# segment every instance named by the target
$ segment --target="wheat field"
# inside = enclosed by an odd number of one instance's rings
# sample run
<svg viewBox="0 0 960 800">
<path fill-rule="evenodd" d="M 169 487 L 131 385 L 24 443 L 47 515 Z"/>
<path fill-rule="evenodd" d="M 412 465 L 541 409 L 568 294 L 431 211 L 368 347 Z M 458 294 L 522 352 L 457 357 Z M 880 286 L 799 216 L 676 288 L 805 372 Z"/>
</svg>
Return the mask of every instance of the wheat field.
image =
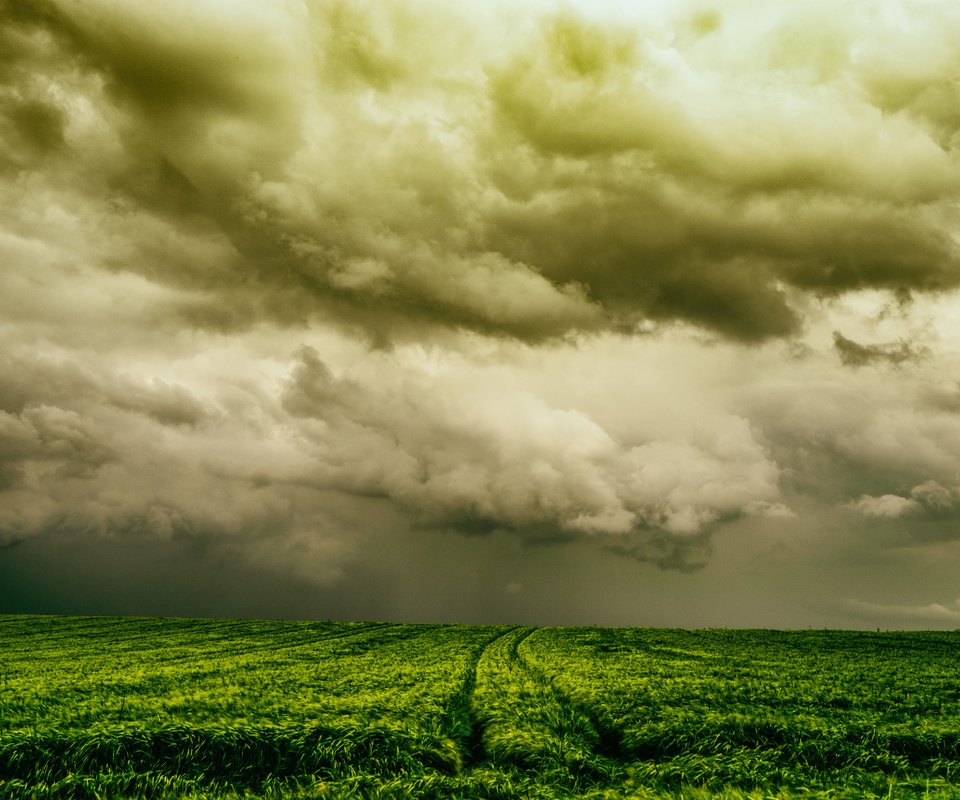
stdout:
<svg viewBox="0 0 960 800">
<path fill-rule="evenodd" d="M 0 797 L 9 798 L 504 798 L 723 798 L 960 797 L 960 633 L 615 629 L 137 618 L 2 616 L 0 620 Z"/>
</svg>

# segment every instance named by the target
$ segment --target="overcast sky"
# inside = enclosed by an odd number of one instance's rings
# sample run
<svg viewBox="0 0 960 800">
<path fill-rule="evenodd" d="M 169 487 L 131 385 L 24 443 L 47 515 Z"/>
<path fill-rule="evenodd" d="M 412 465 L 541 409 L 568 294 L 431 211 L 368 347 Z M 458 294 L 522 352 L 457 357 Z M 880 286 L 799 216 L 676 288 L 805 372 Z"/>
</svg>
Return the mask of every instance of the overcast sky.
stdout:
<svg viewBox="0 0 960 800">
<path fill-rule="evenodd" d="M 481 2 L 0 0 L 0 611 L 685 626 L 952 628 L 960 623 L 960 8 L 954 2 Z"/>
</svg>

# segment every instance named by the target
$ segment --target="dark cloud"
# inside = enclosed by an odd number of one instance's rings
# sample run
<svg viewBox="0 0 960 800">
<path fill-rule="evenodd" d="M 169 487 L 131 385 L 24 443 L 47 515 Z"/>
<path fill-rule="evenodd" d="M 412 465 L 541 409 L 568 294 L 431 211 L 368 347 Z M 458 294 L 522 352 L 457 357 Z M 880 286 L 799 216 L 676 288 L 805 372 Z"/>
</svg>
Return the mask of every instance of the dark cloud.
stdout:
<svg viewBox="0 0 960 800">
<path fill-rule="evenodd" d="M 8 16 L 3 35 L 16 45 L 8 58 L 5 137 L 12 166 L 29 170 L 57 154 L 56 168 L 46 167 L 50 192 L 84 194 L 99 210 L 93 225 L 112 234 L 111 246 L 91 245 L 96 266 L 129 271 L 197 294 L 178 314 L 188 324 L 231 332 L 267 319 L 301 327 L 318 318 L 336 319 L 379 340 L 423 335 L 441 326 L 534 341 L 600 329 L 633 330 L 646 320 L 687 322 L 740 341 L 795 335 L 804 317 L 784 288 L 830 296 L 865 288 L 928 291 L 955 287 L 960 273 L 948 215 L 960 175 L 951 151 L 931 144 L 926 125 L 945 126 L 940 95 L 921 81 L 897 92 L 903 113 L 890 120 L 841 82 L 837 48 L 815 79 L 781 53 L 778 71 L 765 72 L 766 45 L 746 38 L 762 71 L 726 49 L 737 36 L 737 11 L 723 25 L 705 26 L 684 17 L 623 23 L 587 12 L 532 17 L 492 55 L 487 45 L 511 22 L 506 9 L 492 9 L 477 26 L 458 16 L 361 4 L 249 9 L 226 20 L 206 5 L 184 7 L 180 15 L 140 7 L 50 1 L 26 16 Z M 853 68 L 880 103 L 901 77 L 869 62 Z M 787 42 L 806 37 L 807 18 L 786 11 L 771 34 Z M 835 40 L 864 38 L 841 23 L 831 23 Z M 663 24 L 676 26 L 675 42 L 665 45 Z M 837 118 L 829 132 L 816 119 L 829 112 Z M 897 35 L 875 22 L 880 38 Z M 754 79 L 753 95 L 736 89 Z"/>
<path fill-rule="evenodd" d="M 611 551 L 640 561 L 654 564 L 662 569 L 675 570 L 686 573 L 697 572 L 706 566 L 712 553 L 711 538 L 703 536 L 687 539 L 678 539 L 655 533 L 635 537 L 630 542 L 618 542 L 610 545 Z"/>
<path fill-rule="evenodd" d="M 129 533 L 123 537 L 88 536 L 74 532 L 35 538 L 14 548 L 0 551 L 0 608 L 9 613 L 113 614 L 279 618 L 349 619 L 358 613 L 359 602 L 350 603 L 335 595 L 325 595 L 315 582 L 254 564 L 240 554 L 198 540 L 162 540 L 148 533 Z"/>
<path fill-rule="evenodd" d="M 865 345 L 848 338 L 838 331 L 833 331 L 834 346 L 843 364 L 849 366 L 858 367 L 879 362 L 884 362 L 896 365 L 922 357 L 923 353 L 919 351 L 908 341 L 900 341 L 893 343 L 871 344 Z"/>
<path fill-rule="evenodd" d="M 57 106 L 38 100 L 9 100 L 0 109 L 0 139 L 4 144 L 4 167 L 18 169 L 34 165 L 43 160 L 44 156 L 61 148 L 64 143 L 63 132 L 64 114 Z"/>
</svg>

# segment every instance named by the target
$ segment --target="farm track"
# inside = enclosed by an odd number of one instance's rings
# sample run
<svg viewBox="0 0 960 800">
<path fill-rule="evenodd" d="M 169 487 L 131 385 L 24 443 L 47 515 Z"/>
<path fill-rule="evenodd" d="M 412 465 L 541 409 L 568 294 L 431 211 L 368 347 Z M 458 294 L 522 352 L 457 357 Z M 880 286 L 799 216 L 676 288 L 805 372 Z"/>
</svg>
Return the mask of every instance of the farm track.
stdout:
<svg viewBox="0 0 960 800">
<path fill-rule="evenodd" d="M 443 714 L 446 726 L 460 750 L 462 762 L 461 769 L 469 769 L 477 766 L 484 761 L 483 740 L 484 725 L 474 712 L 474 696 L 477 680 L 477 669 L 481 660 L 495 643 L 516 631 L 518 627 L 513 627 L 495 634 L 479 645 L 467 666 L 464 679 L 459 691 L 448 702 Z"/>
<path fill-rule="evenodd" d="M 571 714 L 580 716 L 588 721 L 596 734 L 598 745 L 593 748 L 595 754 L 598 758 L 625 763 L 631 761 L 632 757 L 623 744 L 623 732 L 605 723 L 596 709 L 587 704 L 577 700 L 559 686 L 549 672 L 536 663 L 531 656 L 521 651 L 520 645 L 538 631 L 533 631 L 519 643 L 517 643 L 516 652 L 517 659 L 527 671 L 549 688 L 560 706 L 568 710 Z"/>
<path fill-rule="evenodd" d="M 519 651 L 520 645 L 534 634 L 537 629 L 533 627 L 524 628 L 524 633 L 513 640 L 508 651 L 513 662 L 523 664 L 524 662 Z"/>
<path fill-rule="evenodd" d="M 530 668 L 521 655 L 522 646 L 538 629 L 530 627 L 517 627 L 491 641 L 478 660 L 476 684 L 471 705 L 474 723 L 473 734 L 475 752 L 481 753 L 484 767 L 506 762 L 524 771 L 559 767 L 570 752 L 565 743 L 571 736 L 578 739 L 583 727 L 560 707 L 557 693 Z M 578 750 L 577 758 L 584 753 L 583 748 L 575 745 Z"/>
</svg>

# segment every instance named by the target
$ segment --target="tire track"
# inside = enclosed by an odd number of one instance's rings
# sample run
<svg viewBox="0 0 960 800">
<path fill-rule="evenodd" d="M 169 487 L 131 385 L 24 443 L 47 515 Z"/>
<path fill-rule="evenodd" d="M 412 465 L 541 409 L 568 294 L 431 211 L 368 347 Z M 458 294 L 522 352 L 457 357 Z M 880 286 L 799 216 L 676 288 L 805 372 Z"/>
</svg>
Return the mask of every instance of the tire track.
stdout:
<svg viewBox="0 0 960 800">
<path fill-rule="evenodd" d="M 512 662 L 519 663 L 522 667 L 525 663 L 525 660 L 519 651 L 520 645 L 537 632 L 537 628 L 531 627 L 525 630 L 524 633 L 515 639 L 510 646 L 508 651 Z"/>
<path fill-rule="evenodd" d="M 451 698 L 444 711 L 444 725 L 459 748 L 461 756 L 460 772 L 480 765 L 486 759 L 483 744 L 484 723 L 477 716 L 474 709 L 474 696 L 477 680 L 477 671 L 481 660 L 496 642 L 514 633 L 520 626 L 514 626 L 490 636 L 477 647 L 466 668 L 463 682 L 460 688 Z"/>
<path fill-rule="evenodd" d="M 472 738 L 478 764 L 508 764 L 521 769 L 538 769 L 552 760 L 552 727 L 539 702 L 546 687 L 540 682 L 532 682 L 519 654 L 519 649 L 524 641 L 536 632 L 537 628 L 517 626 L 491 641 L 477 660 L 475 685 L 471 696 L 470 713 L 473 721 Z"/>
<path fill-rule="evenodd" d="M 617 762 L 627 762 L 632 759 L 624 745 L 622 731 L 606 723 L 595 708 L 575 698 L 557 684 L 554 678 L 529 655 L 520 651 L 518 642 L 516 652 L 519 660 L 527 671 L 548 686 L 560 706 L 588 721 L 596 735 L 596 745 L 592 747 L 593 752 L 599 759 Z"/>
</svg>

